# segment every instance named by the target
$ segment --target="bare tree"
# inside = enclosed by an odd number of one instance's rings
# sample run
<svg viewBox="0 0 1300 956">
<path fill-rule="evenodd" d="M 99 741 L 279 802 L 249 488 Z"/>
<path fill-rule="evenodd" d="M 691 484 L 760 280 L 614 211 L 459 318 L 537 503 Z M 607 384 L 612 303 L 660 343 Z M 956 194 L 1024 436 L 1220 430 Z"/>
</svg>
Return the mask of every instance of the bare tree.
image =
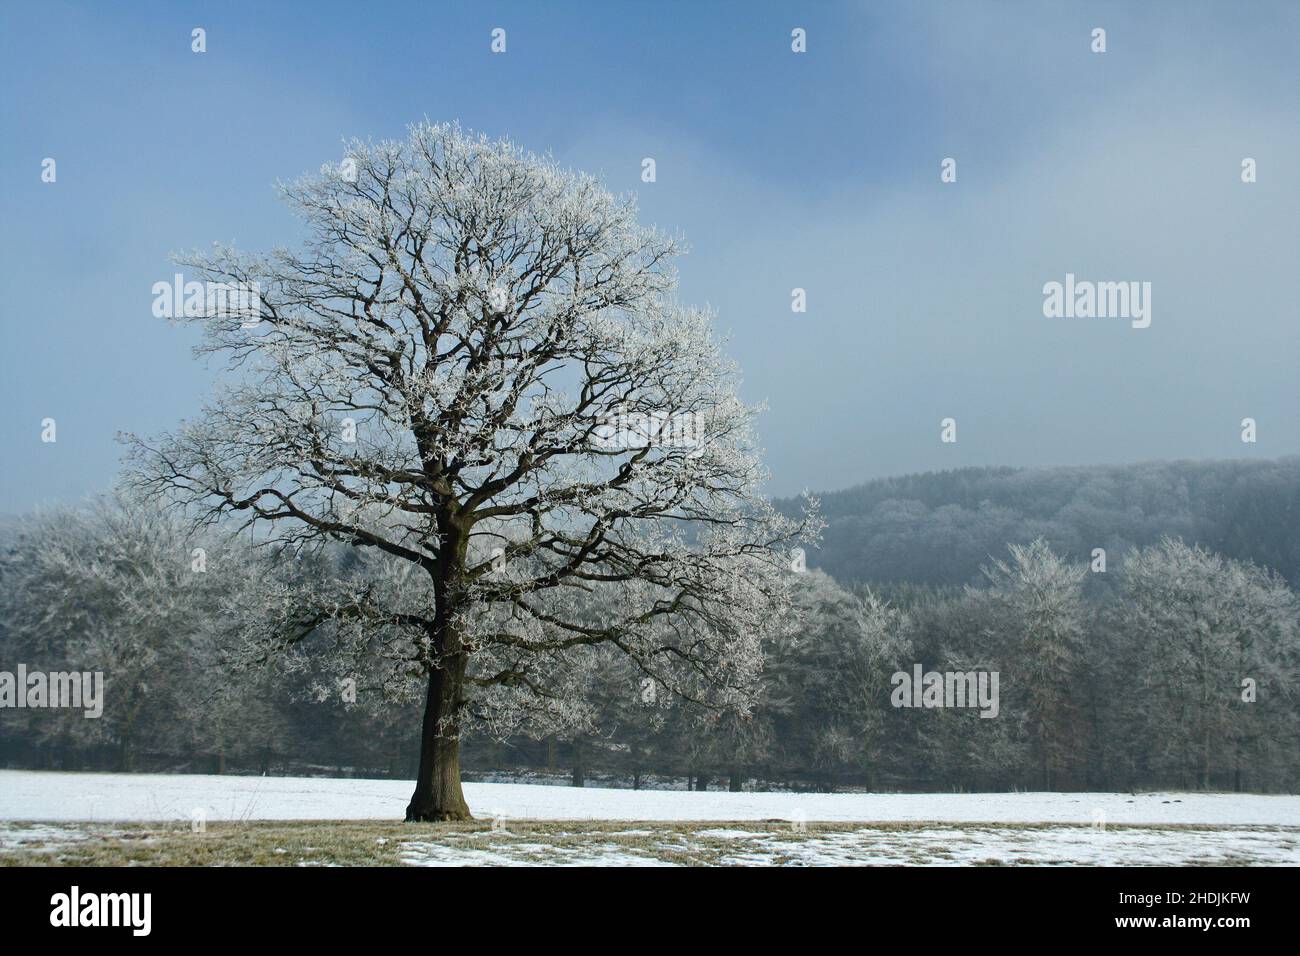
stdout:
<svg viewBox="0 0 1300 956">
<path fill-rule="evenodd" d="M 577 647 L 609 642 L 664 688 L 744 709 L 761 664 L 760 641 L 787 607 L 785 545 L 816 522 L 783 518 L 757 492 L 765 476 L 750 434 L 753 409 L 739 401 L 735 369 L 721 354 L 708 313 L 674 304 L 676 241 L 637 224 L 635 204 L 544 158 L 443 125 L 418 124 L 401 142 L 349 142 L 344 163 L 280 188 L 309 231 L 303 251 L 250 255 L 225 246 L 177 258 L 205 281 L 256 292 L 256 314 L 203 309 L 204 351 L 227 357 L 234 377 L 199 419 L 156 441 L 129 436 L 137 481 L 214 521 L 230 514 L 262 529 L 278 546 L 303 551 L 338 540 L 417 569 L 424 581 L 403 589 L 377 588 L 357 578 L 270 589 L 261 642 L 289 646 L 326 626 L 393 654 L 392 680 L 423 682 L 425 703 L 419 773 L 407 820 L 468 819 L 459 778 L 459 735 L 475 721 L 502 733 L 526 715 L 569 711 L 565 656 Z M 618 612 L 594 623 L 588 613 L 592 591 Z"/>
</svg>

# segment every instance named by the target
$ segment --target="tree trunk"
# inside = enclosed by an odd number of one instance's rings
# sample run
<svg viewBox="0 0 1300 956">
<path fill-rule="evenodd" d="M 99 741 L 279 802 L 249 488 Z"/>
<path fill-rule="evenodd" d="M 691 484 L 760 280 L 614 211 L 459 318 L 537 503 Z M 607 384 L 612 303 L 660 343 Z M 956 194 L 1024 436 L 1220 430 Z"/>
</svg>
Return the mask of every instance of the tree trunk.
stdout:
<svg viewBox="0 0 1300 956">
<path fill-rule="evenodd" d="M 406 821 L 413 822 L 466 821 L 473 819 L 463 794 L 460 777 L 459 752 L 459 728 L 454 716 L 460 702 L 467 661 L 463 653 L 457 652 L 446 656 L 430 672 L 422 730 L 419 765 L 415 791 L 406 811 Z"/>
<path fill-rule="evenodd" d="M 1208 720 L 1203 735 L 1199 773 L 1199 789 L 1205 790 L 1210 787 L 1211 747 L 1211 741 Z"/>
<path fill-rule="evenodd" d="M 575 739 L 572 743 L 573 764 L 572 771 L 572 787 L 585 787 L 585 749 L 581 740 Z"/>
<path fill-rule="evenodd" d="M 743 792 L 743 783 L 742 776 L 739 770 L 733 769 L 730 774 L 729 787 L 729 792 Z"/>
</svg>

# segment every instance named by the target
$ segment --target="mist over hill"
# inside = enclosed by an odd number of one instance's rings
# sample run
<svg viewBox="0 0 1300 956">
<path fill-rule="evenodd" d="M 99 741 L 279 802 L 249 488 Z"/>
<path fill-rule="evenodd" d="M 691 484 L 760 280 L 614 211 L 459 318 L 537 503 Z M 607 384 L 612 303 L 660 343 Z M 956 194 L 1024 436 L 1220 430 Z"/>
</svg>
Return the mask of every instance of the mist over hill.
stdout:
<svg viewBox="0 0 1300 956">
<path fill-rule="evenodd" d="M 1171 535 L 1232 558 L 1251 561 L 1277 571 L 1294 587 L 1300 578 L 1300 456 L 1264 461 L 1181 461 L 1034 469 L 1003 467 L 968 468 L 879 479 L 852 488 L 821 494 L 822 513 L 828 524 L 820 547 L 807 552 L 807 566 L 824 570 L 843 583 L 960 585 L 974 580 L 991 557 L 1002 557 L 1008 544 L 1044 538 L 1057 553 L 1074 560 L 1088 560 L 1094 548 L 1105 548 L 1109 562 L 1119 561 L 1130 547 L 1149 545 Z M 792 514 L 800 507 L 798 498 L 778 501 L 779 508 Z"/>
</svg>

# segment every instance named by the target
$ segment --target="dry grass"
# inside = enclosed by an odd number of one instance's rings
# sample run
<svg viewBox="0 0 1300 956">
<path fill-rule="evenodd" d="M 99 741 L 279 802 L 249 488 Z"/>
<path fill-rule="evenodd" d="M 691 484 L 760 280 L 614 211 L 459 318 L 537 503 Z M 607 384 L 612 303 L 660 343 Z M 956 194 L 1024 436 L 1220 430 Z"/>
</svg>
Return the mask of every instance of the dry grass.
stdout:
<svg viewBox="0 0 1300 956">
<path fill-rule="evenodd" d="M 1181 833 L 1187 838 L 1182 862 L 1256 863 L 1277 861 L 1277 853 L 1294 853 L 1300 844 L 1300 828 L 1156 826 L 1113 827 L 1099 835 L 1086 826 L 901 823 L 810 823 L 801 829 L 782 821 L 729 823 L 597 822 L 510 821 L 506 823 L 416 824 L 375 821 L 253 821 L 209 824 L 197 833 L 186 823 L 118 824 L 0 823 L 0 866 L 396 866 L 419 863 L 536 864 L 697 865 L 884 862 L 929 865 L 959 862 L 980 865 L 1089 862 L 1089 853 L 1033 857 L 1036 830 L 1077 845 L 1085 838 L 1088 851 L 1114 845 L 1132 853 Z M 1207 838 L 1235 841 L 1214 858 L 1203 858 L 1201 848 Z M 1001 853 L 967 852 L 992 846 L 1001 848 Z"/>
</svg>

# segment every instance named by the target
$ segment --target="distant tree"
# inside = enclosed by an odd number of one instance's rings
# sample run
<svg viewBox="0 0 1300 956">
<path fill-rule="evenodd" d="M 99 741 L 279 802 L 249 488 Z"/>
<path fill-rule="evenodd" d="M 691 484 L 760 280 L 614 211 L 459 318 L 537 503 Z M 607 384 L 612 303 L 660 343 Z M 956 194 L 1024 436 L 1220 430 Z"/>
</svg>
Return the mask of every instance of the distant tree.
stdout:
<svg viewBox="0 0 1300 956">
<path fill-rule="evenodd" d="M 854 751 L 867 784 L 874 785 L 897 743 L 890 737 L 899 730 L 902 714 L 889 703 L 892 675 L 915 660 L 910 638 L 910 619 L 906 613 L 870 591 L 856 599 L 853 628 L 844 652 L 844 663 L 835 670 L 836 686 L 832 693 L 839 710 L 839 724 L 846 729 L 855 743 Z"/>
<path fill-rule="evenodd" d="M 799 577 L 793 600 L 798 612 L 781 635 L 772 639 L 757 718 L 772 725 L 771 734 L 787 768 L 809 774 L 822 786 L 831 790 L 847 776 L 869 779 L 878 771 L 884 749 L 886 727 L 897 718 L 890 704 L 890 674 L 909 663 L 911 649 L 906 637 L 906 616 L 870 592 L 858 597 L 841 587 L 823 572 L 813 571 Z"/>
<path fill-rule="evenodd" d="M 38 513 L 22 524 L 4 558 L 0 596 L 10 655 L 33 670 L 104 673 L 103 715 L 89 720 L 78 710 L 27 711 L 32 737 L 66 747 L 112 746 L 119 771 L 132 769 L 138 749 L 170 745 L 169 737 L 184 737 L 198 678 L 214 682 L 213 661 L 203 635 L 216 610 L 221 590 L 230 585 L 230 568 L 215 541 L 195 538 L 169 516 L 129 496 L 96 499 L 84 508 L 64 508 Z"/>
<path fill-rule="evenodd" d="M 1136 660 L 1134 692 L 1143 695 L 1147 739 L 1158 743 L 1154 756 L 1201 788 L 1210 787 L 1216 768 L 1239 789 L 1245 762 L 1278 753 L 1295 753 L 1297 697 L 1296 647 L 1300 642 L 1300 608 L 1295 595 L 1277 575 L 1250 564 L 1234 561 L 1172 538 L 1128 554 L 1123 565 L 1124 601 L 1120 609 L 1125 634 L 1141 651 Z M 1254 700 L 1244 700 L 1247 680 L 1254 685 Z"/>
<path fill-rule="evenodd" d="M 1076 685 L 1083 671 L 1086 616 L 1081 591 L 1088 568 L 1068 562 L 1056 555 L 1042 538 L 1026 546 L 1010 544 L 1010 561 L 998 560 L 984 569 L 989 585 L 981 595 L 996 611 L 988 636 L 1002 658 L 1001 689 L 1011 685 L 1019 698 L 1044 789 L 1052 789 L 1058 769 L 1078 757 L 1082 719 Z"/>
<path fill-rule="evenodd" d="M 658 686 L 654 679 L 644 675 L 632 660 L 611 646 L 596 645 L 589 649 L 589 688 L 585 695 L 593 709 L 592 731 L 588 734 L 604 752 L 607 765 L 630 775 L 634 789 L 639 789 L 646 773 L 654 761 L 664 759 L 665 729 L 670 714 L 681 701 Z"/>
</svg>

